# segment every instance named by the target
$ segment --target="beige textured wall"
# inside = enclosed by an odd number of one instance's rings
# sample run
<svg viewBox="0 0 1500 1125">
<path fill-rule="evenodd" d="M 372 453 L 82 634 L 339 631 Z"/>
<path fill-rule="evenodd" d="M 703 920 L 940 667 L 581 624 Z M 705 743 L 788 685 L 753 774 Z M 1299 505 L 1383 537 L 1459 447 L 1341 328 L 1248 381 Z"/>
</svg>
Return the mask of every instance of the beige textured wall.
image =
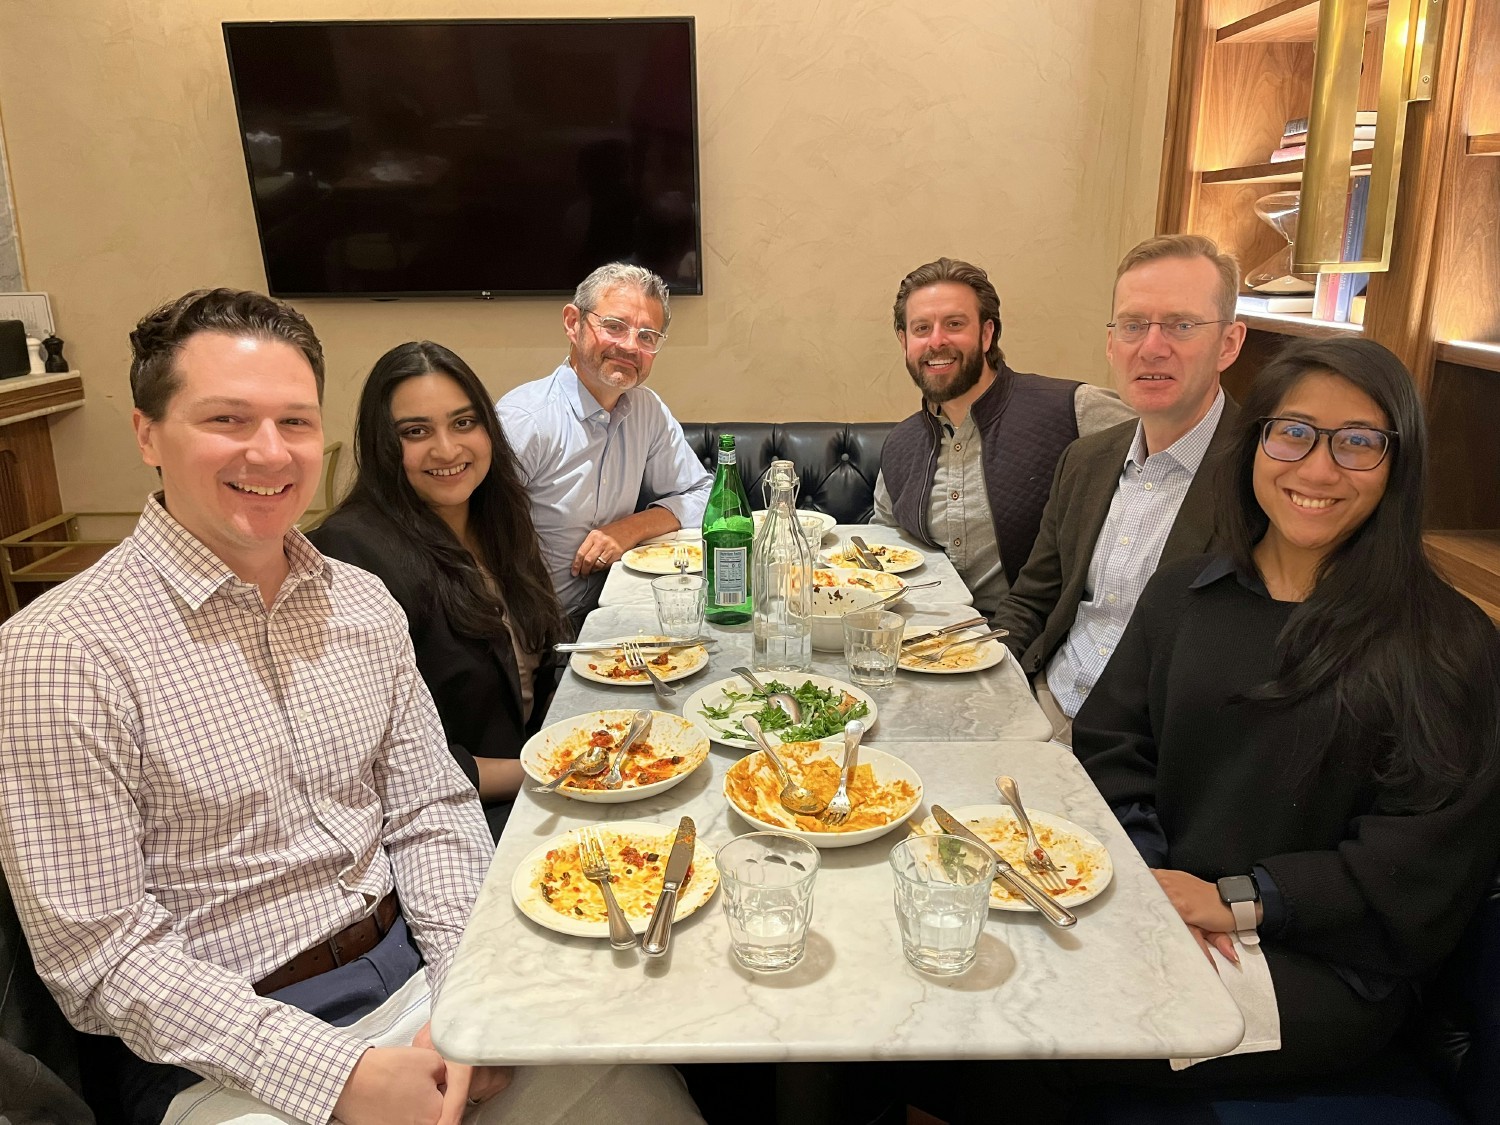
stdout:
<svg viewBox="0 0 1500 1125">
<path fill-rule="evenodd" d="M 681 299 L 652 383 L 682 419 L 897 419 L 915 406 L 888 320 L 899 276 L 945 252 L 984 264 L 1002 293 L 1005 351 L 1018 368 L 1105 381 L 1101 342 L 1114 261 L 1153 225 L 1171 34 L 1172 0 L 677 0 L 576 0 L 566 5 L 535 0 L 404 0 L 5 0 L 0 5 L 0 102 L 28 287 L 49 292 L 71 363 L 86 374 L 87 406 L 57 420 L 53 433 L 65 505 L 81 509 L 134 508 L 153 482 L 129 441 L 126 331 L 153 304 L 199 285 L 264 286 L 218 21 L 227 19 L 676 14 L 696 15 L 706 297 Z M 329 353 L 328 432 L 347 438 L 362 374 L 385 348 L 412 337 L 432 337 L 465 355 L 496 393 L 548 372 L 565 352 L 558 299 L 505 301 L 303 302 Z"/>
</svg>

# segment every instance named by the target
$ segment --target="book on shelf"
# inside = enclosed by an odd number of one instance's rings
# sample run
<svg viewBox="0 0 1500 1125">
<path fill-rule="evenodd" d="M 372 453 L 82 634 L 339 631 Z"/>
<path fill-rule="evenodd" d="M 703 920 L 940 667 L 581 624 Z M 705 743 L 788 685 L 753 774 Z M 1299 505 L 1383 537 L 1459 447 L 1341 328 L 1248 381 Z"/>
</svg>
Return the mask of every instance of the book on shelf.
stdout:
<svg viewBox="0 0 1500 1125">
<path fill-rule="evenodd" d="M 1313 311 L 1314 300 L 1313 296 L 1242 294 L 1237 298 L 1237 312 L 1292 313 L 1309 313 Z"/>
<path fill-rule="evenodd" d="M 1305 134 L 1308 130 L 1310 122 L 1308 117 L 1299 117 L 1287 120 L 1284 129 L 1284 135 L 1289 137 L 1299 133 Z M 1355 117 L 1356 135 L 1358 128 L 1363 126 L 1372 127 L 1377 124 L 1377 112 L 1373 110 L 1358 110 Z"/>
<path fill-rule="evenodd" d="M 1316 319 L 1341 322 L 1350 322 L 1353 298 L 1365 288 L 1369 279 L 1369 273 L 1320 273 L 1317 278 L 1312 314 Z M 1361 256 L 1366 225 L 1370 184 L 1368 177 L 1351 178 L 1346 210 L 1344 238 L 1341 259 L 1346 262 L 1358 260 Z"/>
<path fill-rule="evenodd" d="M 1269 162 L 1274 163 L 1303 159 L 1306 153 L 1306 147 L 1304 141 L 1290 145 L 1285 145 L 1276 149 L 1269 158 Z M 1352 143 L 1351 152 L 1367 151 L 1373 149 L 1373 140 L 1357 140 Z"/>
<path fill-rule="evenodd" d="M 1357 125 L 1353 132 L 1353 139 L 1374 141 L 1376 134 L 1376 129 L 1374 125 Z M 1283 146 L 1295 143 L 1305 143 L 1309 132 L 1305 128 L 1295 132 L 1284 132 L 1282 139 Z"/>
</svg>

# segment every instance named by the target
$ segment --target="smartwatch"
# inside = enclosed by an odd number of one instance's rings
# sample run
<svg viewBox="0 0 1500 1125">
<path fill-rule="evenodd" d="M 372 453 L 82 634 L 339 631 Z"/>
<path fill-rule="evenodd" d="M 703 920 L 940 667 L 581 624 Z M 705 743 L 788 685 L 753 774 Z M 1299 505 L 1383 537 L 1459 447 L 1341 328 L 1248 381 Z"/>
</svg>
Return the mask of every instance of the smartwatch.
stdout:
<svg viewBox="0 0 1500 1125">
<path fill-rule="evenodd" d="M 1252 875 L 1235 875 L 1219 879 L 1217 883 L 1220 899 L 1231 909 L 1237 934 L 1243 944 L 1250 945 L 1258 944 L 1260 940 L 1256 926 L 1256 905 L 1260 897 L 1258 887 Z"/>
</svg>

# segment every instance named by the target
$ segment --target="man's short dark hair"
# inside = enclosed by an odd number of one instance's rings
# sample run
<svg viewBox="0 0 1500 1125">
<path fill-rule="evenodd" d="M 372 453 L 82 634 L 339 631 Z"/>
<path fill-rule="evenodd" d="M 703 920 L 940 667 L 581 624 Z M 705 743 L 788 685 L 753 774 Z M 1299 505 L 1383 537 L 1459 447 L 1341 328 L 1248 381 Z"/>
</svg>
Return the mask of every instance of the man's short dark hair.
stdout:
<svg viewBox="0 0 1500 1125">
<path fill-rule="evenodd" d="M 906 328 L 906 308 L 909 295 L 914 291 L 945 282 L 954 282 L 972 288 L 977 296 L 981 329 L 985 321 L 992 321 L 996 327 L 990 347 L 985 353 L 985 359 L 991 368 L 998 369 L 1003 361 L 1003 353 L 1000 347 L 1001 326 L 999 297 L 985 270 L 961 260 L 943 257 L 914 269 L 900 283 L 894 307 L 894 320 L 897 333 L 904 332 Z"/>
<path fill-rule="evenodd" d="M 257 292 L 223 288 L 193 290 L 145 315 L 130 334 L 133 357 L 129 373 L 134 406 L 153 421 L 161 418 L 181 382 L 176 366 L 176 356 L 192 336 L 205 332 L 283 341 L 298 349 L 313 369 L 320 404 L 323 396 L 325 364 L 321 344 L 306 318 L 286 303 Z"/>
</svg>

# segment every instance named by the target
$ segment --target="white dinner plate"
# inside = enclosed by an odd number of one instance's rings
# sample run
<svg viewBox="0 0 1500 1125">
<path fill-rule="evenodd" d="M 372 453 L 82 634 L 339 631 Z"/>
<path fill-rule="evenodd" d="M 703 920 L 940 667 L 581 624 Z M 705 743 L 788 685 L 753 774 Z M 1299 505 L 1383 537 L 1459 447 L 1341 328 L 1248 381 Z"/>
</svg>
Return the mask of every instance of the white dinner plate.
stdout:
<svg viewBox="0 0 1500 1125">
<path fill-rule="evenodd" d="M 678 573 L 674 563 L 676 542 L 643 544 L 624 553 L 621 560 L 627 568 L 646 574 L 657 575 L 668 575 Z M 701 573 L 703 569 L 702 542 L 688 542 L 690 561 L 685 573 Z"/>
<path fill-rule="evenodd" d="M 867 546 L 881 562 L 885 573 L 900 574 L 914 570 L 924 565 L 925 557 L 922 552 L 900 544 L 886 544 L 866 540 Z M 825 565 L 841 569 L 863 569 L 863 563 L 853 557 L 852 549 L 847 556 L 839 546 L 822 552 L 821 561 Z"/>
<path fill-rule="evenodd" d="M 726 688 L 747 694 L 752 690 L 743 677 L 735 676 L 710 683 L 701 688 L 684 702 L 681 709 L 683 716 L 696 724 L 711 740 L 720 744 L 746 750 L 755 750 L 759 748 L 752 740 L 734 738 L 722 732 L 718 723 L 702 714 L 704 706 L 720 707 L 729 702 L 724 693 Z M 859 719 L 867 730 L 874 726 L 878 716 L 876 703 L 870 695 L 861 689 L 844 681 L 812 673 L 760 672 L 758 676 L 762 683 L 778 680 L 795 688 L 809 681 L 821 689 L 847 692 L 865 704 L 869 711 Z M 736 717 L 752 713 L 764 706 L 763 702 L 744 700 L 734 704 L 731 715 Z M 817 741 L 842 743 L 842 730 Z M 766 735 L 775 738 L 774 746 L 782 741 L 776 731 L 766 731 Z"/>
<path fill-rule="evenodd" d="M 1092 900 L 1108 886 L 1113 877 L 1113 865 L 1106 847 L 1087 830 L 1064 818 L 1028 807 L 1026 809 L 1041 842 L 1066 879 L 1076 877 L 1083 864 L 1092 866 L 1085 885 L 1054 896 L 1059 903 L 1070 908 Z M 949 810 L 952 816 L 988 843 L 1022 875 L 1031 875 L 1025 864 L 1025 838 L 1013 813 L 1007 805 L 991 804 L 956 807 Z M 997 882 L 992 888 L 990 908 L 1020 912 L 1034 912 L 1035 908 L 1018 896 L 1014 896 Z M 921 826 L 926 834 L 940 834 L 942 830 L 930 815 Z"/>
<path fill-rule="evenodd" d="M 523 914 L 543 927 L 572 936 L 608 939 L 608 919 L 586 920 L 562 914 L 547 903 L 537 885 L 547 853 L 557 847 L 576 847 L 578 828 L 551 839 L 527 855 L 517 867 L 511 882 L 512 899 Z M 617 856 L 611 858 L 611 885 L 633 929 L 639 934 L 645 929 L 661 886 L 661 874 L 651 874 L 644 883 L 636 883 L 641 872 L 628 873 Z M 692 872 L 677 901 L 673 922 L 689 917 L 709 901 L 720 882 L 713 851 L 700 837 L 695 844 Z M 656 839 L 660 865 L 664 868 L 677 828 L 646 821 L 613 821 L 596 826 L 602 835 L 618 837 L 622 832 Z M 603 901 L 596 884 L 590 884 L 602 915 Z M 573 877 L 581 878 L 581 870 Z"/>
<path fill-rule="evenodd" d="M 619 789 L 601 789 L 581 785 L 565 782 L 554 792 L 583 802 L 607 804 L 638 800 L 665 791 L 681 782 L 707 759 L 710 744 L 700 728 L 680 716 L 653 710 L 651 727 L 627 753 L 627 759 L 622 765 L 623 783 Z M 519 758 L 525 772 L 537 785 L 550 782 L 587 746 L 596 732 L 606 728 L 613 736 L 615 746 L 628 730 L 636 712 L 628 709 L 594 711 L 560 721 L 537 732 L 524 745 Z M 641 785 L 628 764 L 631 760 L 639 764 L 671 757 L 682 758 L 673 774 Z M 645 759 L 639 754 L 640 747 L 649 752 Z"/>
<path fill-rule="evenodd" d="M 570 657 L 569 666 L 575 673 L 586 680 L 612 686 L 650 686 L 650 680 L 644 671 L 631 671 L 624 664 L 623 650 L 617 648 L 574 652 Z M 679 680 L 691 675 L 708 664 L 708 652 L 702 644 L 684 648 L 645 650 L 645 658 L 649 661 L 665 652 L 670 662 L 668 666 L 653 665 L 653 669 L 664 682 Z M 656 640 L 667 639 L 659 635 L 643 636 L 641 640 Z M 609 670 L 630 671 L 629 675 L 609 675 Z"/>
<path fill-rule="evenodd" d="M 925 652 L 935 652 L 949 642 L 967 637 L 979 637 L 990 631 L 982 626 L 938 637 L 934 636 L 928 643 L 903 647 L 898 665 L 901 669 L 917 673 L 950 675 L 976 672 L 997 666 L 1005 660 L 1009 651 L 1001 641 L 993 638 L 974 646 L 965 646 L 951 650 L 936 662 L 924 662 L 917 660 L 917 656 Z"/>
<path fill-rule="evenodd" d="M 922 801 L 922 782 L 915 770 L 903 760 L 871 746 L 860 745 L 859 767 L 869 766 L 877 786 L 905 783 L 911 790 L 909 798 L 892 803 L 876 825 L 855 828 L 801 827 L 798 818 L 780 806 L 775 799 L 781 788 L 773 767 L 763 752 L 749 754 L 735 763 L 725 775 L 723 795 L 737 814 L 757 828 L 792 835 L 820 848 L 838 848 L 858 845 L 880 837 L 903 823 Z M 844 748 L 823 743 L 815 746 L 811 759 L 826 759 L 833 768 L 825 778 L 827 795 L 831 796 L 836 783 L 837 771 L 842 762 Z M 756 810 L 752 811 L 742 799 L 745 788 L 752 785 L 758 797 Z M 786 762 L 789 771 L 801 778 L 797 758 Z M 859 804 L 857 796 L 850 821 L 857 819 Z M 801 824 L 813 823 L 815 818 L 802 817 Z"/>
</svg>

